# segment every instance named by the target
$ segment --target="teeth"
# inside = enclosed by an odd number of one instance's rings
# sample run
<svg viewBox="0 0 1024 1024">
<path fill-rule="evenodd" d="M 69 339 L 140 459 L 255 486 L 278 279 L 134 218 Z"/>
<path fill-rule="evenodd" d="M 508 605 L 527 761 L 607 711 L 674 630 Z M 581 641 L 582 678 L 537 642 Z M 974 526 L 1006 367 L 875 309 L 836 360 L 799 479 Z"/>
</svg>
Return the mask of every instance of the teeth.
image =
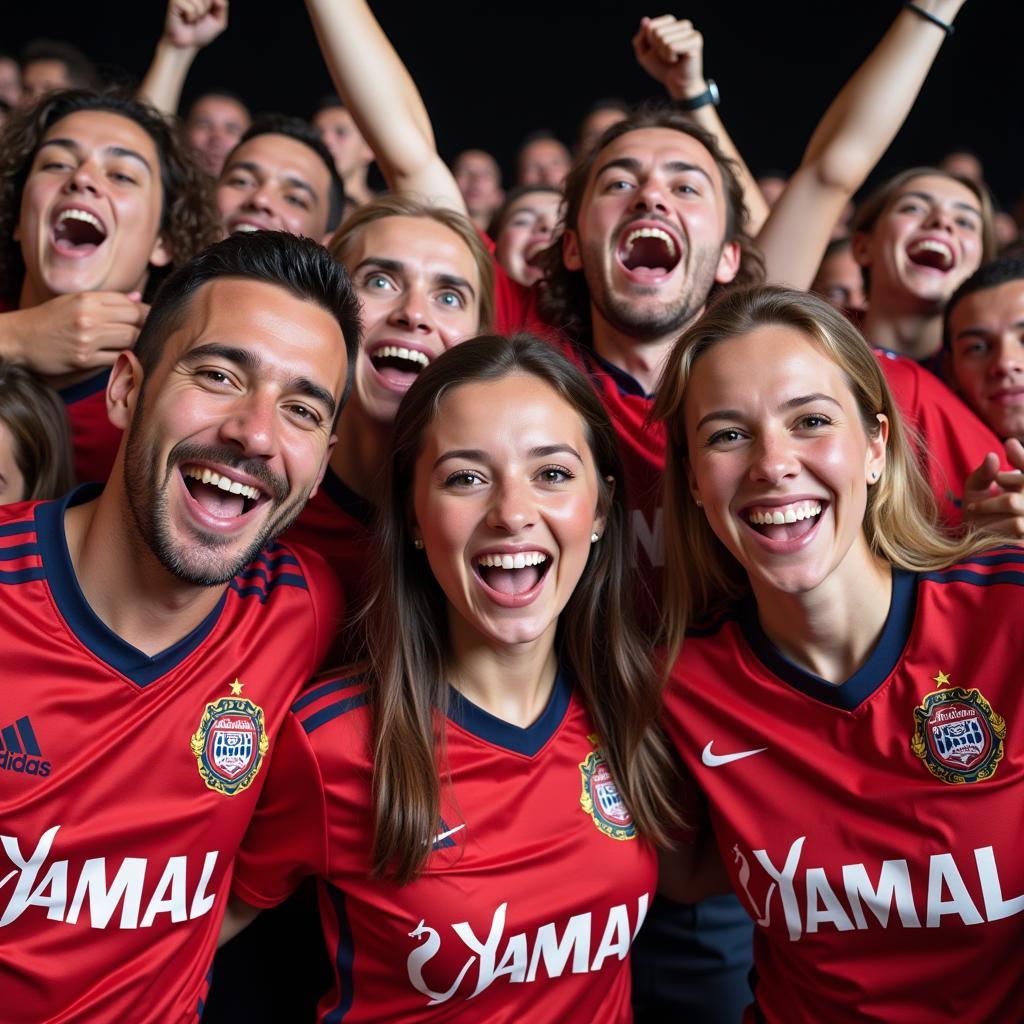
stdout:
<svg viewBox="0 0 1024 1024">
<path fill-rule="evenodd" d="M 820 514 L 822 510 L 820 503 L 814 502 L 803 502 L 779 508 L 760 510 L 751 510 L 748 514 L 749 521 L 755 525 L 781 525 L 801 521 Z"/>
<path fill-rule="evenodd" d="M 947 245 L 937 240 L 929 239 L 923 239 L 910 246 L 907 254 L 912 255 L 922 252 L 934 252 L 943 256 L 946 265 L 952 265 L 954 257 L 951 248 Z"/>
<path fill-rule="evenodd" d="M 59 224 L 69 219 L 80 221 L 87 223 L 94 227 L 98 231 L 105 235 L 106 232 L 104 227 L 97 217 L 87 211 L 78 209 L 68 209 L 61 212 L 56 219 L 56 223 Z"/>
<path fill-rule="evenodd" d="M 626 242 L 627 253 L 632 249 L 637 239 L 642 238 L 657 238 L 665 243 L 671 257 L 674 257 L 676 253 L 676 246 L 671 236 L 661 229 L 655 228 L 643 228 L 632 231 L 627 237 Z"/>
<path fill-rule="evenodd" d="M 233 233 L 253 233 L 264 229 L 256 225 L 245 223 L 236 225 L 233 229 Z"/>
<path fill-rule="evenodd" d="M 540 564 L 547 560 L 547 556 L 540 551 L 533 552 L 521 552 L 514 555 L 508 554 L 485 554 L 478 557 L 477 562 L 481 567 L 498 568 L 509 570 L 514 569 L 519 569 Z"/>
<path fill-rule="evenodd" d="M 217 487 L 230 493 L 239 494 L 248 499 L 255 500 L 259 498 L 260 492 L 257 488 L 234 481 L 213 471 L 206 467 L 197 467 L 189 466 L 182 469 L 183 476 L 195 479 L 205 484 Z"/>
<path fill-rule="evenodd" d="M 375 357 L 384 357 L 397 358 L 415 362 L 425 367 L 429 365 L 430 360 L 424 353 L 398 346 L 387 345 L 377 350 L 373 353 Z"/>
</svg>

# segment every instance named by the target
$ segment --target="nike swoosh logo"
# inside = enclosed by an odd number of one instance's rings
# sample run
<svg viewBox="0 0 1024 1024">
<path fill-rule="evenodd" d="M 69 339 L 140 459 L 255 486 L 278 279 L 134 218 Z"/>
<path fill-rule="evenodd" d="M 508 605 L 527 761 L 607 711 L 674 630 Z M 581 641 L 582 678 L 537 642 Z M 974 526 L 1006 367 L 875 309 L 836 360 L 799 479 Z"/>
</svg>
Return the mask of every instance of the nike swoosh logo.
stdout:
<svg viewBox="0 0 1024 1024">
<path fill-rule="evenodd" d="M 433 845 L 441 842 L 447 838 L 465 828 L 465 824 L 463 823 L 453 828 L 438 834 L 433 841 Z"/>
<path fill-rule="evenodd" d="M 722 755 L 713 754 L 712 749 L 713 741 L 710 741 L 703 750 L 701 756 L 702 762 L 705 766 L 712 767 L 717 767 L 767 751 L 768 747 L 736 752 Z"/>
</svg>

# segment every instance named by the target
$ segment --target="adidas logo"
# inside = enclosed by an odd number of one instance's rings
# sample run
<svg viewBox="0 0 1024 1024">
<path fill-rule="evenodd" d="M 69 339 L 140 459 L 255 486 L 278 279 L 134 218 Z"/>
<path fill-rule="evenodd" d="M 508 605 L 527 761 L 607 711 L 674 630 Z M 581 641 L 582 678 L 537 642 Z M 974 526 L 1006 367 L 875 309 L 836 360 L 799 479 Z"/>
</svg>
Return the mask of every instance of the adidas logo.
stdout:
<svg viewBox="0 0 1024 1024">
<path fill-rule="evenodd" d="M 50 775 L 52 768 L 51 762 L 42 758 L 42 753 L 28 716 L 23 716 L 10 725 L 0 728 L 0 769 L 23 774 L 45 777 Z"/>
</svg>

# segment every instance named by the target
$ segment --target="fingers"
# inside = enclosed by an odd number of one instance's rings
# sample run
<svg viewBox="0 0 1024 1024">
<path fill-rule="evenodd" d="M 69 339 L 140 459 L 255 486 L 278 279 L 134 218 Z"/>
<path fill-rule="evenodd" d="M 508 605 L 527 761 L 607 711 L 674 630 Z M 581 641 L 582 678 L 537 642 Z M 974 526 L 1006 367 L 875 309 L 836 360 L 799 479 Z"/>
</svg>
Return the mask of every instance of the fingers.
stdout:
<svg viewBox="0 0 1024 1024">
<path fill-rule="evenodd" d="M 98 308 L 89 312 L 100 320 L 113 323 L 134 324 L 141 327 L 149 312 L 149 305 L 129 296 L 114 292 L 85 293 L 98 301 Z"/>
<path fill-rule="evenodd" d="M 1007 458 L 1011 466 L 1016 469 L 1024 471 L 1024 446 L 1021 441 L 1015 438 L 1011 438 L 1006 441 L 1004 446 Z"/>
<path fill-rule="evenodd" d="M 965 498 L 972 493 L 976 495 L 986 493 L 996 479 L 999 472 L 1000 464 L 999 456 L 993 452 L 989 452 L 978 468 L 968 475 L 964 484 Z"/>
</svg>

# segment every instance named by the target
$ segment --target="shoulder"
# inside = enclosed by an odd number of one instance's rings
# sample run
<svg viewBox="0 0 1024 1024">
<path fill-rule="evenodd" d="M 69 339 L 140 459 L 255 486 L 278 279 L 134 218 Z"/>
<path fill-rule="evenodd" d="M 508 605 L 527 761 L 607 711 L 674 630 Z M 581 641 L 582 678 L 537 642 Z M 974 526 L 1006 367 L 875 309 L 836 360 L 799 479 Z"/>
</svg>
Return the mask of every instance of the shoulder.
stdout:
<svg viewBox="0 0 1024 1024">
<path fill-rule="evenodd" d="M 315 603 L 325 589 L 335 591 L 339 587 L 335 575 L 321 555 L 309 548 L 291 543 L 286 544 L 275 541 L 266 546 L 230 583 L 229 587 L 241 598 L 255 597 L 263 604 L 276 592 L 293 595 L 306 593 Z"/>
<path fill-rule="evenodd" d="M 919 578 L 924 585 L 948 586 L 953 585 L 957 588 L 989 589 L 1002 586 L 1015 587 L 1024 587 L 1024 546 L 1006 545 L 986 549 L 946 568 L 922 573 Z M 1010 591 L 1011 598 L 1015 601 L 1020 601 L 1024 595 Z"/>
<path fill-rule="evenodd" d="M 0 506 L 0 584 L 20 584 L 45 578 L 36 513 L 43 502 L 31 501 Z"/>
<path fill-rule="evenodd" d="M 330 749 L 337 752 L 342 745 L 346 747 L 345 756 L 356 756 L 360 761 L 369 756 L 371 719 L 368 703 L 369 680 L 367 672 L 357 667 L 319 675 L 310 682 L 292 705 L 291 715 L 299 729 L 305 734 L 314 750 Z M 340 735 L 345 736 L 345 744 L 338 743 Z"/>
</svg>

